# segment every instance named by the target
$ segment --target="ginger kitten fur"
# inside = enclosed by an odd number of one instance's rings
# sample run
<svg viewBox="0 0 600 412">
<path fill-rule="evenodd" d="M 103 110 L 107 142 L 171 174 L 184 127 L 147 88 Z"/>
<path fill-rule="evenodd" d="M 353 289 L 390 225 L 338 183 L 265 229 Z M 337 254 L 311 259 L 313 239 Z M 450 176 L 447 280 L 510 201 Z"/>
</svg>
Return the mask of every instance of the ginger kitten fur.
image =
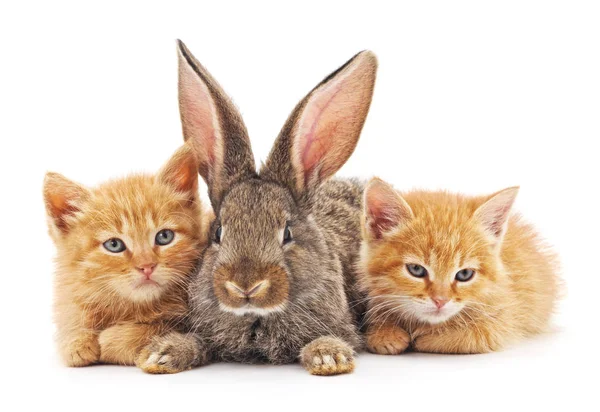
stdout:
<svg viewBox="0 0 600 412">
<path fill-rule="evenodd" d="M 54 307 L 59 353 L 68 366 L 84 366 L 100 362 L 106 363 L 132 365 L 142 348 L 147 345 L 152 337 L 177 329 L 187 312 L 187 279 L 196 266 L 206 242 L 205 228 L 198 193 L 197 165 L 192 151 L 185 145 L 175 154 L 157 175 L 134 175 L 105 183 L 93 189 L 88 189 L 56 173 L 47 173 L 44 183 L 44 197 L 48 218 L 49 232 L 57 248 Z"/>
<path fill-rule="evenodd" d="M 383 354 L 399 354 L 411 346 L 417 351 L 440 353 L 483 353 L 497 350 L 514 341 L 546 330 L 557 299 L 559 265 L 557 258 L 541 240 L 532 227 L 510 212 L 519 188 L 509 188 L 489 196 L 470 197 L 444 192 L 414 191 L 400 194 L 382 180 L 373 179 L 364 191 L 363 242 L 361 253 L 361 284 L 369 296 L 369 308 L 366 316 L 367 330 L 367 347 L 371 352 Z"/>
</svg>

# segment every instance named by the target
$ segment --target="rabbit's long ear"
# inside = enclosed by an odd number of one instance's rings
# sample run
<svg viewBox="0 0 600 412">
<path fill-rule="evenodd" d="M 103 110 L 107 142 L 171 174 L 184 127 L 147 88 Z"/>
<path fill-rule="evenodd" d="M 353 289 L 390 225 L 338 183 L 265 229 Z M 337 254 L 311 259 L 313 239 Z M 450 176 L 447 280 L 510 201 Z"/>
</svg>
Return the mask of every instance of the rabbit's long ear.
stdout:
<svg viewBox="0 0 600 412">
<path fill-rule="evenodd" d="M 318 185 L 338 171 L 351 155 L 357 143 L 368 112 L 372 97 L 376 75 L 377 63 L 375 55 L 369 51 L 363 51 L 355 56 L 336 71 L 327 77 L 298 104 L 286 122 L 261 172 L 262 177 L 280 182 L 291 188 L 296 196 L 300 197 Z"/>
<path fill-rule="evenodd" d="M 237 109 L 221 87 L 204 67 L 192 55 L 183 42 L 178 39 L 179 81 L 179 102 L 184 138 L 192 146 L 198 161 L 199 172 L 207 184 L 212 205 L 217 210 L 225 190 L 237 181 L 256 175 L 255 165 L 247 130 Z"/>
</svg>

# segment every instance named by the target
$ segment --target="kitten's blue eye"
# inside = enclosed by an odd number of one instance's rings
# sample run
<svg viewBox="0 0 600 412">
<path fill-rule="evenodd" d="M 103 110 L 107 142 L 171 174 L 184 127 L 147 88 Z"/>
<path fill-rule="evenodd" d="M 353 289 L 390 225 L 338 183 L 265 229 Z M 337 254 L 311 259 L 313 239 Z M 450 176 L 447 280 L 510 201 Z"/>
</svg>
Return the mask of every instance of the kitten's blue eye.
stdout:
<svg viewBox="0 0 600 412">
<path fill-rule="evenodd" d="M 409 273 L 414 276 L 420 278 L 421 278 L 425 277 L 428 273 L 426 269 L 422 266 L 417 264 L 407 264 L 406 267 Z"/>
<path fill-rule="evenodd" d="M 115 238 L 111 238 L 103 243 L 104 248 L 109 251 L 113 253 L 118 253 L 122 252 L 127 249 L 126 248 L 125 244 L 121 239 Z"/>
<path fill-rule="evenodd" d="M 222 226 L 219 225 L 216 230 L 215 233 L 214 237 L 215 243 L 220 244 L 221 240 L 222 232 Z"/>
<path fill-rule="evenodd" d="M 156 234 L 155 239 L 155 243 L 160 246 L 164 246 L 170 244 L 173 240 L 175 236 L 175 233 L 171 230 L 167 229 L 163 229 Z"/>
<path fill-rule="evenodd" d="M 455 276 L 456 280 L 460 281 L 461 282 L 466 282 L 470 280 L 474 275 L 475 271 L 471 269 L 463 269 L 458 272 L 457 272 Z"/>
</svg>

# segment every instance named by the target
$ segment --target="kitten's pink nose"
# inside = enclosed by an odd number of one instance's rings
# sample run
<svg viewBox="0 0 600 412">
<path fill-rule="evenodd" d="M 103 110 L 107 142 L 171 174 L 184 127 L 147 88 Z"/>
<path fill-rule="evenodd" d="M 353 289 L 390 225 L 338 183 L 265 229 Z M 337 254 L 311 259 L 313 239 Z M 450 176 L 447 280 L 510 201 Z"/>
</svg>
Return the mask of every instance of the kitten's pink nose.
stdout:
<svg viewBox="0 0 600 412">
<path fill-rule="evenodd" d="M 153 272 L 157 264 L 153 263 L 149 263 L 151 264 L 146 264 L 136 267 L 137 270 L 143 274 L 149 279 Z"/>
<path fill-rule="evenodd" d="M 448 304 L 449 299 L 444 297 L 431 297 L 432 300 L 438 309 L 441 309 L 447 302 Z"/>
</svg>

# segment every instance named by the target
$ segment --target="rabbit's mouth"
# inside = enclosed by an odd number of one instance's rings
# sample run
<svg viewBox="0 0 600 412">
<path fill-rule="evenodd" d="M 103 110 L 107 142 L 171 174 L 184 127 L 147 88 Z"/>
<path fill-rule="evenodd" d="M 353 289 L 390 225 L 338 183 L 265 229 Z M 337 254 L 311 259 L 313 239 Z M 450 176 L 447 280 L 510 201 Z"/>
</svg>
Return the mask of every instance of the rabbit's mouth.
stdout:
<svg viewBox="0 0 600 412">
<path fill-rule="evenodd" d="M 231 265 L 224 265 L 215 271 L 213 284 L 215 294 L 219 301 L 221 310 L 239 315 L 244 315 L 250 313 L 262 316 L 276 312 L 282 312 L 285 308 L 288 297 L 289 285 L 287 273 L 280 265 L 269 265 L 256 270 L 248 271 L 247 267 L 243 268 Z"/>
<path fill-rule="evenodd" d="M 269 315 L 273 313 L 279 313 L 284 311 L 287 305 L 284 303 L 276 305 L 272 307 L 262 308 L 264 307 L 256 307 L 250 304 L 240 307 L 231 307 L 224 304 L 220 302 L 219 306 L 221 310 L 227 312 L 232 313 L 238 316 L 243 316 L 249 314 L 260 316 L 265 316 Z"/>
</svg>

